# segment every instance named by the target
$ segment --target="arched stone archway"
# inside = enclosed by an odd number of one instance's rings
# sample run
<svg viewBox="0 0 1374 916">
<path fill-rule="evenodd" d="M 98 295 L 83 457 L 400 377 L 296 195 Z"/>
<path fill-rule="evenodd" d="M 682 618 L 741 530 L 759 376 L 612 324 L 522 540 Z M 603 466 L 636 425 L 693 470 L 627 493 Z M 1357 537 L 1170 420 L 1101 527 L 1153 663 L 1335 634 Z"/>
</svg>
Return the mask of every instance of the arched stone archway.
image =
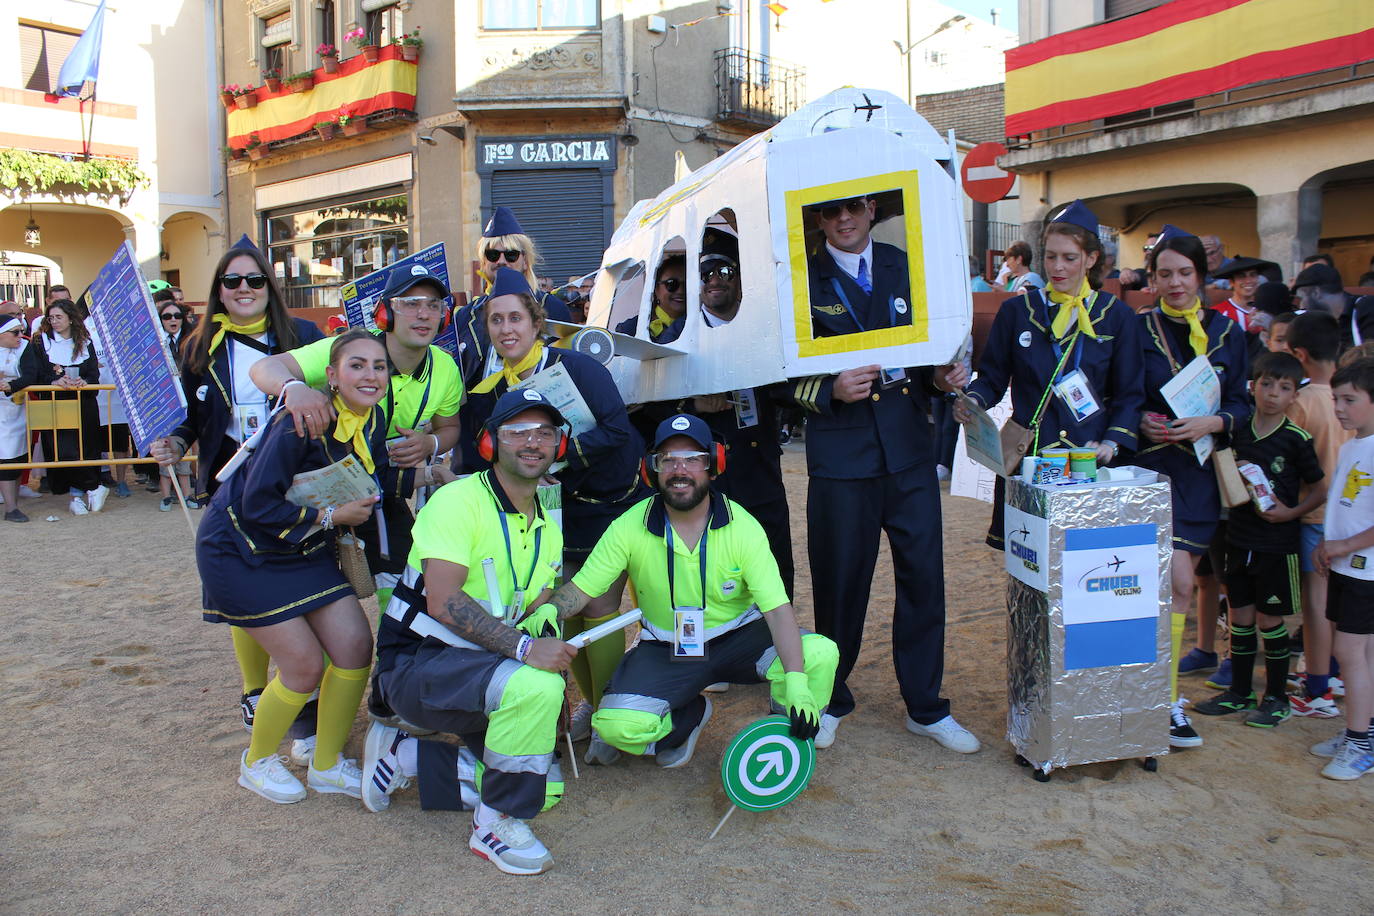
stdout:
<svg viewBox="0 0 1374 916">
<path fill-rule="evenodd" d="M 160 227 L 160 277 L 182 288 L 188 301 L 197 302 L 205 300 L 215 264 L 223 253 L 225 246 L 222 227 L 216 219 L 200 211 L 181 210 L 164 217 Z"/>
</svg>

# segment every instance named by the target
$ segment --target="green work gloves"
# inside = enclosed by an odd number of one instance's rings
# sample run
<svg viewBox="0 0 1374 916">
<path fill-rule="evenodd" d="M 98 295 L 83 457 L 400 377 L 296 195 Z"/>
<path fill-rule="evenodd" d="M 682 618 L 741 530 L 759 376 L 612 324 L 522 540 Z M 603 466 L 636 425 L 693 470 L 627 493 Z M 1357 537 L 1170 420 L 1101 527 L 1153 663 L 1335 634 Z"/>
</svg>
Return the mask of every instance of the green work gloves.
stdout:
<svg viewBox="0 0 1374 916">
<path fill-rule="evenodd" d="M 516 624 L 515 627 L 533 638 L 541 638 L 546 637 L 561 638 L 561 627 L 558 620 L 558 609 L 552 604 L 546 603 L 536 608 Z"/>
<path fill-rule="evenodd" d="M 793 737 L 804 740 L 814 738 L 819 731 L 819 710 L 811 691 L 808 679 L 804 672 L 784 672 L 785 704 L 790 721 L 790 731 Z"/>
</svg>

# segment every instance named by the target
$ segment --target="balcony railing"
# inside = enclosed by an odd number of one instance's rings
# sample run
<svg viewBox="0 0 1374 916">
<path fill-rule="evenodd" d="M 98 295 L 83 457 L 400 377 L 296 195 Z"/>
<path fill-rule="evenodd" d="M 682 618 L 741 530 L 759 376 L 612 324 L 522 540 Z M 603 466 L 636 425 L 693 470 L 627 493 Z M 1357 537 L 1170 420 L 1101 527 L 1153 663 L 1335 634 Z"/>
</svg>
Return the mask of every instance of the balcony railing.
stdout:
<svg viewBox="0 0 1374 916">
<path fill-rule="evenodd" d="M 722 123 L 765 128 L 778 122 L 803 104 L 805 89 L 805 69 L 783 64 L 767 56 L 752 54 L 741 48 L 728 48 L 715 52 L 715 75 L 718 99 L 716 120 Z"/>
</svg>

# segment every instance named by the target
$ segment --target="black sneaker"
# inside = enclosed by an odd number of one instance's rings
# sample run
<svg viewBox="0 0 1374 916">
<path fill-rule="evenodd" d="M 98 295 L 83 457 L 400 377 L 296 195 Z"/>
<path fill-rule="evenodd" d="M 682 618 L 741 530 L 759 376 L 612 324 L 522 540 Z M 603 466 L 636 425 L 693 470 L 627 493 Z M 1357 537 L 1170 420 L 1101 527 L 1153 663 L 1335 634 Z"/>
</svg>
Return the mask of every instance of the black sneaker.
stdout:
<svg viewBox="0 0 1374 916">
<path fill-rule="evenodd" d="M 255 716 L 256 706 L 263 691 L 261 687 L 241 696 L 241 714 L 244 728 L 251 733 Z"/>
<path fill-rule="evenodd" d="M 1171 705 L 1170 718 L 1171 722 L 1170 735 L 1170 746 L 1176 748 L 1187 748 L 1200 746 L 1204 741 L 1192 726 L 1188 716 L 1183 711 L 1183 706 L 1188 703 L 1187 699 L 1181 697 Z"/>
<path fill-rule="evenodd" d="M 1256 696 L 1253 692 L 1247 696 L 1243 696 L 1229 689 L 1212 699 L 1195 705 L 1195 711 L 1202 715 L 1215 716 L 1250 710 L 1254 710 L 1257 706 Z"/>
<path fill-rule="evenodd" d="M 1259 728 L 1272 728 L 1291 716 L 1290 704 L 1287 697 L 1279 697 L 1271 695 L 1265 695 L 1257 708 L 1246 717 L 1245 724 Z"/>
</svg>

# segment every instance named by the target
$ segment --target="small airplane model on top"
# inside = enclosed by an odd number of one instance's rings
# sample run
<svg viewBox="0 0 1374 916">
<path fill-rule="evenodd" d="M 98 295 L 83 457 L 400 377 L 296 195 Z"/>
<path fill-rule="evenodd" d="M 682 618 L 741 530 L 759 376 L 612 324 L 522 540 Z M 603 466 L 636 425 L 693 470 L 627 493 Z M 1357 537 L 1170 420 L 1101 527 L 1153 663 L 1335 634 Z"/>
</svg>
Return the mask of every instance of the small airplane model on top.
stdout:
<svg viewBox="0 0 1374 916">
<path fill-rule="evenodd" d="M 740 389 L 872 364 L 895 368 L 950 363 L 962 346 L 971 328 L 971 298 L 954 135 L 942 138 L 921 116 L 889 92 L 844 88 L 826 95 L 696 171 L 685 174 L 653 200 L 638 201 L 620 225 L 604 255 L 583 326 L 549 324 L 567 345 L 603 360 L 628 404 Z M 888 295 L 889 326 L 821 333 L 810 303 L 818 255 L 825 245 L 819 215 L 833 220 L 842 207 L 853 214 L 867 207 L 873 243 L 893 247 L 906 272 L 908 295 Z M 698 265 L 708 231 L 735 238 L 741 296 L 738 312 L 726 323 L 706 321 Z M 661 261 L 676 255 L 685 257 L 685 319 L 677 336 L 660 344 L 651 340 L 654 286 Z M 629 319 L 635 327 L 633 336 L 614 331 Z"/>
</svg>

